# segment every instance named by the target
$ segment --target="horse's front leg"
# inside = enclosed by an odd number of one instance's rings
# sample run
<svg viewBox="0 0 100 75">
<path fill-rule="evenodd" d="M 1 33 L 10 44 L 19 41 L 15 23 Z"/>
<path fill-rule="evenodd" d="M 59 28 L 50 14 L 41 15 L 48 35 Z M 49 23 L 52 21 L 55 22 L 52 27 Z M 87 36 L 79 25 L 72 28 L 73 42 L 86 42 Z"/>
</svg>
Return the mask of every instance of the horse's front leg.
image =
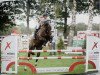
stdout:
<svg viewBox="0 0 100 75">
<path fill-rule="evenodd" d="M 38 52 L 36 57 L 40 57 L 40 52 Z M 36 59 L 35 64 L 36 67 L 37 65 L 38 59 Z"/>
<path fill-rule="evenodd" d="M 42 53 L 38 52 L 37 51 L 37 56 L 35 57 L 40 57 L 40 54 Z M 42 45 L 41 47 L 36 47 L 37 50 L 41 50 L 42 49 Z M 36 59 L 35 64 L 36 67 L 37 65 L 38 59 Z"/>
<path fill-rule="evenodd" d="M 28 52 L 28 56 L 29 58 L 31 54 L 34 55 L 36 54 L 33 52 Z M 35 46 L 32 46 L 28 49 L 30 50 L 34 50 L 35 48 Z"/>
</svg>

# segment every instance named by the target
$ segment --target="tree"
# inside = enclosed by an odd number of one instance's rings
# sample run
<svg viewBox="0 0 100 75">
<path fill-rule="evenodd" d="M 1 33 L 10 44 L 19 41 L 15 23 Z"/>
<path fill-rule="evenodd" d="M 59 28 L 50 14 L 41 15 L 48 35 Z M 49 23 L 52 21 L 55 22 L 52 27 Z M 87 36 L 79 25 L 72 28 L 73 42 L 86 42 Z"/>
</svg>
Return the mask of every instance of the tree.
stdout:
<svg viewBox="0 0 100 75">
<path fill-rule="evenodd" d="M 65 8 L 64 14 L 65 12 L 64 16 L 65 14 L 64 21 L 64 38 L 67 38 L 68 34 L 67 35 L 68 27 L 67 23 L 68 11 L 68 5 L 69 1 L 68 3 L 67 0 L 63 0 L 64 4 L 64 10 Z M 66 2 L 67 2 L 67 6 L 66 7 Z"/>
<path fill-rule="evenodd" d="M 83 0 L 85 1 L 81 0 L 77 0 L 79 1 L 75 0 L 77 1 L 77 9 L 76 10 L 80 13 L 89 13 L 88 29 L 91 30 L 92 30 L 92 25 L 93 17 L 98 14 L 100 14 L 100 0 Z"/>
<path fill-rule="evenodd" d="M 6 11 L 5 10 L 7 6 L 4 4 L 0 3 L 0 30 L 1 32 L 8 31 L 8 28 L 12 28 L 10 27 L 15 26 L 13 15 L 10 13 L 9 13 Z"/>
<path fill-rule="evenodd" d="M 89 20 L 88 23 L 89 21 L 88 26 L 88 30 L 91 30 L 92 28 L 93 15 L 96 14 L 98 14 L 97 10 L 98 11 L 100 11 L 98 8 L 98 5 L 100 5 L 100 2 L 97 6 L 97 3 L 94 3 L 98 1 L 94 0 L 83 0 L 85 1 L 81 0 L 71 0 L 69 1 L 73 3 L 69 6 L 73 6 L 69 8 L 72 9 L 73 9 L 72 12 L 72 23 L 70 28 L 69 37 L 69 44 L 71 47 L 71 43 L 74 35 L 75 29 L 75 22 L 76 18 L 75 17 L 76 13 L 89 13 Z M 94 7 L 95 7 L 95 8 L 94 9 Z M 95 13 L 95 11 L 96 11 L 96 12 Z"/>
<path fill-rule="evenodd" d="M 27 32 L 25 33 L 29 34 L 29 21 L 30 17 L 32 17 L 34 13 L 31 12 L 33 12 L 32 8 L 33 10 L 36 3 L 36 1 L 34 0 L 23 0 L 25 1 L 21 0 L 18 0 L 19 5 L 23 7 L 19 7 L 20 10 L 24 13 L 25 13 L 26 17 L 27 26 L 27 30 L 26 28 Z"/>
<path fill-rule="evenodd" d="M 89 13 L 89 17 L 88 26 L 87 30 L 92 30 L 92 28 L 93 16 L 94 13 L 93 12 L 94 4 L 93 6 L 94 2 L 93 0 L 90 0 L 91 2 L 89 6 L 88 13 Z"/>
<path fill-rule="evenodd" d="M 68 2 L 70 1 L 66 0 L 57 0 L 59 1 L 56 0 L 55 6 L 56 6 L 55 12 L 56 16 L 56 18 L 64 19 L 62 20 L 64 21 L 63 24 L 64 27 L 63 32 L 64 38 L 66 38 L 68 34 L 68 28 L 69 28 L 67 24 L 67 18 L 69 17 L 68 6 Z"/>
<path fill-rule="evenodd" d="M 73 3 L 72 11 L 72 20 L 69 33 L 68 38 L 69 42 L 68 40 L 68 45 L 71 46 L 72 45 L 72 41 L 73 37 L 75 34 L 75 30 L 76 18 L 76 2 L 77 1 L 73 0 L 73 1 L 72 5 Z"/>
<path fill-rule="evenodd" d="M 100 0 L 89 0 L 89 10 L 88 8 L 89 17 L 88 26 L 88 30 L 92 30 L 93 22 L 92 24 L 93 20 L 93 17 L 98 14 L 100 14 L 100 12 L 97 11 L 100 11 L 100 6 L 99 8 L 100 4 Z"/>
<path fill-rule="evenodd" d="M 59 41 L 57 45 L 57 49 L 64 49 L 64 43 L 61 37 L 60 36 Z"/>
<path fill-rule="evenodd" d="M 29 30 L 29 17 L 33 15 L 32 14 L 35 14 L 33 13 L 31 14 L 31 12 L 33 11 L 29 10 L 34 8 L 34 4 L 36 4 L 35 0 L 23 0 L 25 1 L 21 0 L 17 0 L 13 1 L 5 1 L 1 3 L 1 6 L 3 6 L 3 9 L 1 9 L 6 11 L 6 13 L 10 14 L 14 17 L 19 14 L 19 15 L 23 13 L 27 14 L 26 15 L 27 29 L 27 34 Z"/>
</svg>

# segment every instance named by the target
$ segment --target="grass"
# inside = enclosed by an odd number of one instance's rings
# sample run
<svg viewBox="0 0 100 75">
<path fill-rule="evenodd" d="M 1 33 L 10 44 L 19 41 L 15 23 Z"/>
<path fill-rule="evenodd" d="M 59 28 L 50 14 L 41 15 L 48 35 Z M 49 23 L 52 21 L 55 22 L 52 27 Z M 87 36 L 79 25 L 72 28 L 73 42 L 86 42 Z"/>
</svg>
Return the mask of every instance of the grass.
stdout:
<svg viewBox="0 0 100 75">
<path fill-rule="evenodd" d="M 57 60 L 54 59 L 50 60 L 52 59 L 48 59 L 44 60 L 46 59 L 42 60 L 42 59 L 38 61 L 38 66 L 37 64 L 38 69 L 40 67 L 68 67 L 75 62 L 80 61 L 85 61 L 81 59 L 55 59 Z M 85 66 L 83 65 L 78 65 L 73 72 L 67 72 L 66 70 L 66 73 L 54 73 L 53 74 L 67 74 L 67 73 L 72 74 L 84 73 L 85 70 Z M 37 74 L 32 74 L 31 70 L 27 67 L 26 66 L 27 70 L 28 71 L 24 71 L 24 66 L 22 67 L 18 67 L 18 75 L 35 75 Z M 34 65 L 35 61 L 36 60 L 28 60 L 30 61 L 24 60 L 19 60 L 19 62 L 26 62 L 30 63 Z M 41 53 L 41 56 L 50 56 L 49 53 Z M 27 56 L 27 53 L 19 53 L 19 56 Z M 62 54 L 57 54 L 54 56 L 60 56 L 58 55 L 63 56 L 64 56 L 67 54 L 60 53 Z M 44 74 L 42 73 L 37 75 L 41 75 L 52 74 L 53 73 L 47 73 L 46 73 Z"/>
</svg>

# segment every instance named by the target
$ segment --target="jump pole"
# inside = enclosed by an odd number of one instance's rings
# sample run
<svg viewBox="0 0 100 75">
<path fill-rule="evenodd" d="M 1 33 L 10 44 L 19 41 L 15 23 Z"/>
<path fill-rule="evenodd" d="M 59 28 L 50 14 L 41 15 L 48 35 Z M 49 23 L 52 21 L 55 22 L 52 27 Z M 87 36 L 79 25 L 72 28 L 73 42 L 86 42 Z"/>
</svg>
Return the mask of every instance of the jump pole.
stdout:
<svg viewBox="0 0 100 75">
<path fill-rule="evenodd" d="M 85 49 L 75 49 L 73 50 L 20 50 L 18 51 L 19 53 L 24 52 L 85 52 Z"/>
<path fill-rule="evenodd" d="M 26 60 L 31 59 L 29 60 L 36 59 L 85 59 L 85 56 L 63 56 L 53 57 L 49 57 L 46 56 L 42 57 L 20 57 L 17 59 Z"/>
</svg>

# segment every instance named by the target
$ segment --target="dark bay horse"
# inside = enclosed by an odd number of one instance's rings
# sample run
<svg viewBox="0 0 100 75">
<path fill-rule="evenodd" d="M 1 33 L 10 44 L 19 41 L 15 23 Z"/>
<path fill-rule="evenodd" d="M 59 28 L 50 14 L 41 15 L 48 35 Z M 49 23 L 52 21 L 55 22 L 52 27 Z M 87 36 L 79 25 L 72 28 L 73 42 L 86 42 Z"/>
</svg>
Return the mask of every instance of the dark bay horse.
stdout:
<svg viewBox="0 0 100 75">
<path fill-rule="evenodd" d="M 44 44 L 45 46 L 48 41 L 52 41 L 51 31 L 51 27 L 47 21 L 46 23 L 45 23 L 42 25 L 41 26 L 36 34 L 36 38 L 34 39 L 35 38 L 31 38 L 29 45 L 29 50 L 34 50 L 34 49 L 38 50 L 42 50 Z M 29 52 L 28 55 L 29 58 L 31 54 L 34 55 L 34 53 L 33 52 Z M 40 55 L 40 52 L 37 52 L 37 57 L 41 56 Z M 37 64 L 38 59 L 36 59 L 35 67 Z"/>
</svg>

